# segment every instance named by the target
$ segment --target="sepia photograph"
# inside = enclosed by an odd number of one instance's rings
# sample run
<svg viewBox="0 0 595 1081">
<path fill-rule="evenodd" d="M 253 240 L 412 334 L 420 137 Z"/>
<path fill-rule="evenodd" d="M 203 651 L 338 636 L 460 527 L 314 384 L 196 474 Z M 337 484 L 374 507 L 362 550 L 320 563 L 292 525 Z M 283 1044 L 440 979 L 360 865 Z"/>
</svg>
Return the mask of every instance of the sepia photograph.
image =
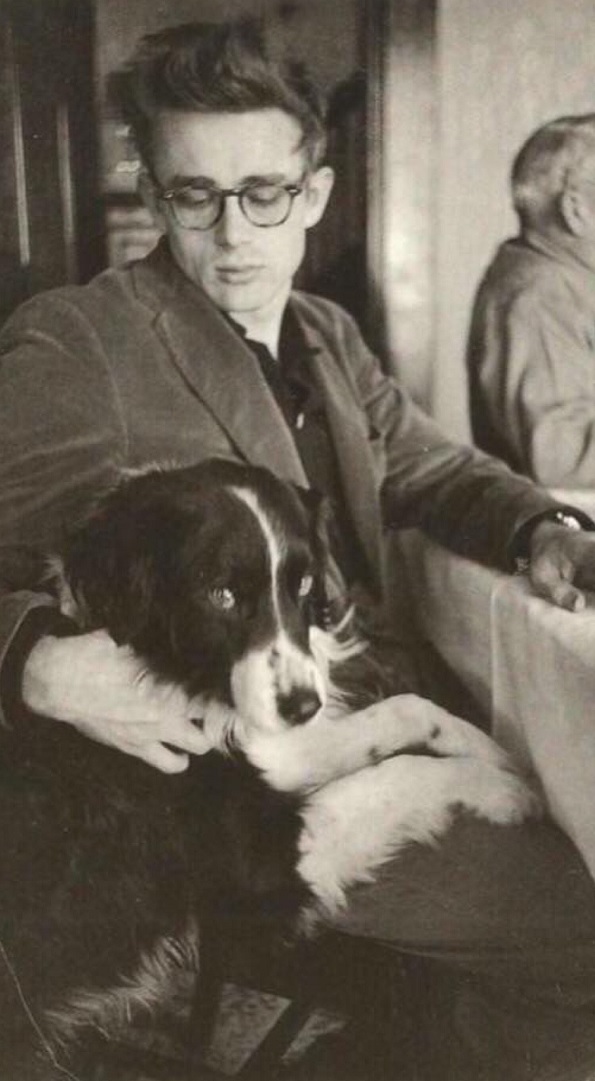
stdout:
<svg viewBox="0 0 595 1081">
<path fill-rule="evenodd" d="M 595 26 L 589 0 L 0 0 L 0 1081 L 595 1081 L 595 280 Z"/>
</svg>

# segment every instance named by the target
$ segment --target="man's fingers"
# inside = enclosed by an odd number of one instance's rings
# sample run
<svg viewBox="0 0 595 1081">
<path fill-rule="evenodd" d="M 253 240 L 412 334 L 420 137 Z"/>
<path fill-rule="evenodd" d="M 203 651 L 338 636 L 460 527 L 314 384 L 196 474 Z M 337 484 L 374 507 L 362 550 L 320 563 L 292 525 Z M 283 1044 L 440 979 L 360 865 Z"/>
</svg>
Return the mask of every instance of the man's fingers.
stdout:
<svg viewBox="0 0 595 1081">
<path fill-rule="evenodd" d="M 172 717 L 160 726 L 159 739 L 173 746 L 189 753 L 201 755 L 212 749 L 212 743 L 208 741 L 201 727 L 200 720 L 193 721 L 182 717 Z"/>
<path fill-rule="evenodd" d="M 131 746 L 128 752 L 136 756 L 165 773 L 172 774 L 180 773 L 187 769 L 189 762 L 189 755 L 171 750 L 162 743 L 157 742 L 148 744 Z"/>
<path fill-rule="evenodd" d="M 574 568 L 564 560 L 561 568 L 559 561 L 554 562 L 552 559 L 540 558 L 531 569 L 530 577 L 535 592 L 562 608 L 571 611 L 580 611 L 585 607 L 586 601 L 583 593 L 570 580 L 573 576 Z"/>
<path fill-rule="evenodd" d="M 551 588 L 551 600 L 558 606 L 564 609 L 576 612 L 585 609 L 586 601 L 584 595 L 576 588 L 565 583 L 561 583 Z"/>
</svg>

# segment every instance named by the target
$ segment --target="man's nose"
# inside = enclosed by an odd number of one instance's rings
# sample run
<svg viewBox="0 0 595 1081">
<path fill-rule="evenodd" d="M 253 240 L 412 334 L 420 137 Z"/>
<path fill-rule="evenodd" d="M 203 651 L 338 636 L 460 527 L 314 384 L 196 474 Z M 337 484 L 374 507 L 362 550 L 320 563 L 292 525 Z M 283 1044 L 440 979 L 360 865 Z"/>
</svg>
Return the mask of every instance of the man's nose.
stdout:
<svg viewBox="0 0 595 1081">
<path fill-rule="evenodd" d="M 241 209 L 238 197 L 234 195 L 228 195 L 224 201 L 223 211 L 220 218 L 215 227 L 217 241 L 221 244 L 233 246 L 245 240 L 253 228 Z"/>
</svg>

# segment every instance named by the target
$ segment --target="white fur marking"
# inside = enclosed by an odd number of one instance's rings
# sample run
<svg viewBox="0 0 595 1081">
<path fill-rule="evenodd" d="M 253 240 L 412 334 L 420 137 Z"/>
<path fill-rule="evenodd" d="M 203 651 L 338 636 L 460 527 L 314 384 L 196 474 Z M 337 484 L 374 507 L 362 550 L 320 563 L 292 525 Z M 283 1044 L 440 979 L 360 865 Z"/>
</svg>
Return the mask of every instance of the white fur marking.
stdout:
<svg viewBox="0 0 595 1081">
<path fill-rule="evenodd" d="M 246 732 L 251 728 L 275 732 L 287 725 L 279 714 L 277 704 L 279 695 L 288 695 L 296 687 L 308 688 L 316 691 L 322 703 L 326 697 L 326 680 L 313 657 L 293 643 L 284 629 L 279 596 L 279 570 L 286 552 L 284 540 L 278 534 L 256 494 L 251 489 L 232 486 L 228 490 L 245 504 L 255 517 L 264 538 L 269 556 L 271 592 L 275 629 L 273 636 L 262 648 L 251 650 L 234 667 L 231 683 L 234 702 L 245 723 Z"/>
<path fill-rule="evenodd" d="M 250 509 L 256 518 L 264 536 L 268 550 L 271 570 L 271 590 L 277 625 L 281 627 L 281 619 L 278 594 L 278 569 L 284 553 L 284 546 L 280 546 L 279 539 L 256 494 L 248 488 L 239 488 L 234 486 L 228 489 Z"/>
</svg>

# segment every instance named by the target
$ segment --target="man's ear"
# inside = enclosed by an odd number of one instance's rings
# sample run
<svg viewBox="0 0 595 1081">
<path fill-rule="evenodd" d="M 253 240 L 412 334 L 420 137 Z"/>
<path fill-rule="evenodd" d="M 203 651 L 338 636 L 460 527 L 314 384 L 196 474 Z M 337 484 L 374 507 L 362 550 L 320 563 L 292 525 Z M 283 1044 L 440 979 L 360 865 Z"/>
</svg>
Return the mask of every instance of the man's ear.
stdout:
<svg viewBox="0 0 595 1081">
<path fill-rule="evenodd" d="M 144 204 L 149 211 L 157 228 L 164 232 L 166 228 L 165 216 L 163 210 L 162 202 L 158 199 L 154 183 L 147 169 L 143 167 L 138 178 L 138 192 Z"/>
<path fill-rule="evenodd" d="M 306 210 L 305 214 L 306 228 L 310 228 L 318 223 L 322 217 L 326 208 L 334 183 L 335 175 L 331 167 L 323 166 L 315 171 L 307 178 L 305 194 L 306 204 Z"/>
<path fill-rule="evenodd" d="M 582 192 L 578 188 L 568 187 L 559 195 L 558 208 L 566 229 L 576 237 L 582 237 L 589 233 L 593 233 L 595 216 L 594 211 Z"/>
</svg>

